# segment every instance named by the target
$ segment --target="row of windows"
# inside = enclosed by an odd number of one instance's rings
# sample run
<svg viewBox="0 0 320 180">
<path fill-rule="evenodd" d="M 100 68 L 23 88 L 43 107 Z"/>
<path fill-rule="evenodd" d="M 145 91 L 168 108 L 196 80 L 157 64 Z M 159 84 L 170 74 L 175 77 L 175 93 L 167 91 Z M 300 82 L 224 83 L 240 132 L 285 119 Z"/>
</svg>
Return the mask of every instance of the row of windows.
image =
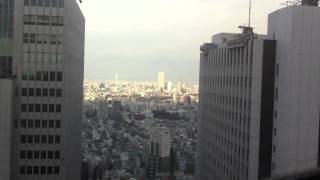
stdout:
<svg viewBox="0 0 320 180">
<path fill-rule="evenodd" d="M 212 85 L 217 86 L 221 86 L 246 87 L 251 87 L 252 82 L 252 78 L 250 77 L 245 77 L 227 76 L 204 76 L 201 78 L 201 82 L 203 83 Z"/>
<path fill-rule="evenodd" d="M 51 89 L 45 88 L 22 88 L 21 92 L 21 96 L 27 96 L 34 97 L 32 96 L 41 97 L 49 97 L 47 96 L 54 97 L 61 97 L 62 95 L 62 91 L 61 89 L 49 88 Z"/>
<path fill-rule="evenodd" d="M 24 24 L 27 25 L 35 25 L 58 26 L 63 26 L 64 22 L 64 18 L 61 16 L 55 16 L 37 15 L 25 15 L 24 18 Z"/>
<path fill-rule="evenodd" d="M 23 41 L 24 43 L 41 44 L 61 44 L 63 35 L 42 34 L 37 34 L 33 33 L 27 34 L 29 33 L 24 33 L 23 36 Z"/>
<path fill-rule="evenodd" d="M 12 57 L 10 56 L 0 56 L 0 76 L 6 74 L 12 74 Z"/>
<path fill-rule="evenodd" d="M 43 120 L 35 119 L 37 120 L 30 119 L 26 120 L 28 119 L 21 119 L 20 122 L 20 127 L 23 128 L 61 128 L 61 120 Z"/>
<path fill-rule="evenodd" d="M 8 8 L 12 9 L 14 5 L 14 1 L 12 0 L 1 0 L 0 3 L 0 8 L 4 8 L 8 9 Z"/>
<path fill-rule="evenodd" d="M 55 113 L 60 113 L 62 109 L 61 106 L 61 104 L 21 104 L 21 112 L 48 112 L 52 113 L 57 112 Z"/>
<path fill-rule="evenodd" d="M 20 159 L 60 159 L 60 151 L 40 151 L 38 150 L 32 151 L 28 150 L 30 151 L 20 151 Z"/>
<path fill-rule="evenodd" d="M 28 75 L 24 74 L 23 76 L 22 74 L 22 80 L 26 80 L 35 81 L 33 80 L 40 81 L 62 81 L 63 77 L 62 79 L 62 72 L 46 71 L 37 71 L 35 75 L 31 73 Z"/>
<path fill-rule="evenodd" d="M 20 166 L 20 175 L 46 175 L 46 174 L 50 175 L 55 174 L 53 175 L 58 175 L 60 172 L 60 167 L 58 166 L 27 166 Z"/>
<path fill-rule="evenodd" d="M 0 38 L 12 38 L 13 36 L 13 11 L 14 1 L 12 0 L 0 0 L 0 11 L 1 9 L 0 16 Z"/>
<path fill-rule="evenodd" d="M 252 58 L 246 58 L 244 57 L 248 57 L 248 51 L 244 51 L 246 50 L 242 47 L 238 48 L 234 48 L 230 49 L 225 48 L 221 49 L 216 49 L 212 51 L 207 55 L 205 55 L 205 60 L 204 58 L 203 62 L 205 66 L 218 67 L 227 67 L 243 65 L 251 65 L 252 63 Z"/>
<path fill-rule="evenodd" d="M 61 140 L 60 136 L 58 135 L 21 135 L 20 138 L 20 143 L 25 144 L 25 143 L 30 144 L 47 144 L 45 143 L 52 144 L 60 144 Z"/>
<path fill-rule="evenodd" d="M 48 7 L 54 7 L 63 8 L 64 4 L 64 0 L 24 0 L 24 5 L 27 6 L 31 6 Z"/>
</svg>

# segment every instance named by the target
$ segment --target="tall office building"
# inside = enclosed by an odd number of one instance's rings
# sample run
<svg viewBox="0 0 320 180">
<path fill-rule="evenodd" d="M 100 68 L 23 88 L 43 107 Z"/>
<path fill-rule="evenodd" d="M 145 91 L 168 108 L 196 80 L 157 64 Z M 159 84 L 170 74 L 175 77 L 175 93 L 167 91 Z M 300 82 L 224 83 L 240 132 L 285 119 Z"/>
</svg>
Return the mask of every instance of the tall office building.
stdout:
<svg viewBox="0 0 320 180">
<path fill-rule="evenodd" d="M 0 151 L 0 179 L 24 180 L 45 179 L 55 180 L 80 179 L 80 171 L 81 159 L 80 155 L 82 104 L 82 97 L 84 58 L 84 18 L 76 0 L 1 0 L 0 5 L 0 58 L 0 120 L 1 130 Z"/>
<path fill-rule="evenodd" d="M 160 91 L 163 90 L 164 92 L 165 88 L 165 81 L 166 83 L 165 78 L 165 73 L 163 72 L 159 72 L 158 75 L 158 84 L 157 82 L 158 86 L 158 90 Z"/>
<path fill-rule="evenodd" d="M 146 147 L 147 173 L 147 178 L 151 180 L 160 179 L 165 179 L 169 177 L 170 175 L 170 169 L 171 139 L 169 129 L 165 127 L 154 127 L 151 131 L 151 136 L 149 142 L 148 142 Z"/>
<path fill-rule="evenodd" d="M 251 28 L 245 27 L 243 34 L 232 34 L 224 33 L 213 36 L 212 43 L 205 44 L 201 47 L 200 78 L 200 116 L 198 142 L 196 175 L 198 180 L 221 179 L 225 180 L 232 179 L 244 179 L 248 180 L 265 179 L 275 179 L 290 176 L 298 176 L 302 173 L 318 169 L 320 164 L 320 145 L 319 132 L 320 103 L 319 99 L 320 83 L 320 37 L 318 33 L 320 29 L 320 10 L 317 6 L 319 1 L 309 0 L 304 0 L 300 6 L 290 6 L 274 12 L 269 15 L 268 36 L 258 36 L 253 34 Z"/>
</svg>

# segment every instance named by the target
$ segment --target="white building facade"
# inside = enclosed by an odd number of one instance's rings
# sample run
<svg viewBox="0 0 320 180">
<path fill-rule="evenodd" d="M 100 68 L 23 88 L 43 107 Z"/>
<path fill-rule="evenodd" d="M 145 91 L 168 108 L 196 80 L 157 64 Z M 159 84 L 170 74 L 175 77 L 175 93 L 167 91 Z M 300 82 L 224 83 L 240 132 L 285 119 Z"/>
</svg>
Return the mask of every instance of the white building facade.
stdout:
<svg viewBox="0 0 320 180">
<path fill-rule="evenodd" d="M 1 34 L 0 50 L 1 60 L 6 62 L 5 67 L 1 67 L 0 79 L 12 79 L 13 86 L 12 113 L 11 121 L 12 123 L 11 162 L 5 166 L 10 166 L 10 177 L 4 179 L 15 180 L 55 180 L 80 179 L 81 152 L 81 129 L 83 86 L 84 52 L 84 33 L 85 21 L 80 9 L 76 0 L 5 0 L 0 2 L 0 6 L 8 9 L 9 15 L 0 14 L 1 19 L 8 18 L 9 26 L 3 20 L 1 28 L 6 28 L 5 34 Z M 4 103 L 1 98 L 0 103 Z"/>
</svg>

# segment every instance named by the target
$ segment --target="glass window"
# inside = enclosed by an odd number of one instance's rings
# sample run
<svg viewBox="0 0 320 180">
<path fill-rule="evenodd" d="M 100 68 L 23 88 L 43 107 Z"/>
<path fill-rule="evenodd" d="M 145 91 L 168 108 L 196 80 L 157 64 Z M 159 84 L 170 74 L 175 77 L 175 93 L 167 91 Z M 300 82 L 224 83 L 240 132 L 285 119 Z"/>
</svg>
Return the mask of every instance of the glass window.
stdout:
<svg viewBox="0 0 320 180">
<path fill-rule="evenodd" d="M 48 75 L 49 77 L 48 72 L 43 72 L 43 81 L 48 81 L 49 78 Z"/>
<path fill-rule="evenodd" d="M 37 71 L 36 75 L 36 79 L 37 81 L 41 81 L 42 73 L 41 71 Z"/>
<path fill-rule="evenodd" d="M 20 159 L 25 159 L 26 155 L 26 151 L 20 151 Z"/>
<path fill-rule="evenodd" d="M 36 104 L 35 107 L 35 112 L 41 112 L 41 105 L 40 104 Z"/>
<path fill-rule="evenodd" d="M 27 174 L 30 175 L 32 174 L 32 168 L 33 167 L 29 166 L 27 168 Z"/>
<path fill-rule="evenodd" d="M 34 96 L 34 89 L 33 88 L 29 88 L 29 96 Z"/>
<path fill-rule="evenodd" d="M 28 127 L 26 126 L 27 122 L 26 124 L 26 119 L 21 119 L 21 122 L 20 127 L 24 128 Z"/>
<path fill-rule="evenodd" d="M 52 2 L 52 7 L 57 7 L 57 3 L 58 5 L 57 0 L 52 0 L 51 4 Z"/>
<path fill-rule="evenodd" d="M 50 0 L 45 0 L 45 7 L 50 7 Z"/>
<path fill-rule="evenodd" d="M 33 157 L 33 152 L 31 151 L 27 151 L 27 157 L 28 159 L 32 159 Z"/>
<path fill-rule="evenodd" d="M 28 135 L 28 143 L 33 143 L 33 136 L 32 135 Z"/>
<path fill-rule="evenodd" d="M 46 151 L 41 151 L 41 159 L 46 159 L 47 157 Z"/>
<path fill-rule="evenodd" d="M 43 0 L 38 0 L 38 6 L 41 7 L 43 6 Z"/>
<path fill-rule="evenodd" d="M 58 128 L 61 128 L 61 120 L 56 120 L 56 126 L 54 127 Z"/>
<path fill-rule="evenodd" d="M 39 167 L 38 166 L 34 166 L 33 169 L 33 174 L 38 175 L 39 173 Z"/>
<path fill-rule="evenodd" d="M 28 128 L 33 128 L 33 121 L 34 120 L 30 119 L 28 121 Z"/>
<path fill-rule="evenodd" d="M 25 166 L 20 166 L 20 174 L 23 175 L 25 174 Z"/>
<path fill-rule="evenodd" d="M 41 124 L 39 119 L 38 119 L 36 120 L 35 121 L 35 128 L 40 128 L 40 126 Z"/>
<path fill-rule="evenodd" d="M 29 6 L 29 2 L 30 4 L 29 0 L 24 0 L 24 6 Z"/>
<path fill-rule="evenodd" d="M 45 166 L 41 166 L 41 170 L 40 168 L 41 172 L 42 175 L 46 174 L 46 167 Z"/>
<path fill-rule="evenodd" d="M 34 140 L 35 143 L 38 144 L 40 143 L 40 135 L 35 135 Z"/>
<path fill-rule="evenodd" d="M 49 128 L 54 128 L 54 120 L 49 120 Z"/>
<path fill-rule="evenodd" d="M 25 33 L 23 35 L 23 41 L 24 43 L 28 43 L 29 41 L 29 34 Z"/>
<path fill-rule="evenodd" d="M 46 104 L 42 104 L 42 112 L 48 112 L 48 105 Z"/>
<path fill-rule="evenodd" d="M 22 88 L 21 95 L 23 96 L 27 96 L 27 88 Z"/>
<path fill-rule="evenodd" d="M 58 0 L 58 6 L 59 8 L 63 8 L 64 6 L 64 0 Z"/>
<path fill-rule="evenodd" d="M 32 33 L 31 35 L 30 33 L 30 43 L 36 43 L 36 35 Z"/>
<path fill-rule="evenodd" d="M 60 113 L 61 111 L 61 104 L 57 104 L 56 107 L 56 112 Z"/>
<path fill-rule="evenodd" d="M 36 92 L 35 92 L 37 97 L 40 97 L 41 95 L 41 88 L 36 88 Z"/>
<path fill-rule="evenodd" d="M 60 169 L 59 166 L 55 166 L 54 169 L 54 174 L 59 174 L 60 173 Z"/>
<path fill-rule="evenodd" d="M 34 104 L 28 104 L 28 112 L 34 112 Z"/>
<path fill-rule="evenodd" d="M 34 151 L 34 159 L 39 159 L 40 155 L 40 152 L 38 151 Z"/>
<path fill-rule="evenodd" d="M 47 120 L 42 120 L 42 128 L 47 128 Z"/>
<path fill-rule="evenodd" d="M 36 0 L 31 0 L 31 6 L 36 6 L 37 5 Z"/>
<path fill-rule="evenodd" d="M 47 136 L 45 135 L 41 135 L 41 143 L 47 143 Z"/>
<path fill-rule="evenodd" d="M 56 135 L 55 138 L 55 142 L 56 144 L 60 144 L 60 140 L 61 140 L 59 135 Z"/>
<path fill-rule="evenodd" d="M 48 142 L 49 144 L 53 144 L 54 142 L 54 136 L 53 135 L 49 135 L 48 138 Z"/>
<path fill-rule="evenodd" d="M 49 112 L 54 112 L 54 104 L 49 104 Z"/>
<path fill-rule="evenodd" d="M 55 151 L 55 159 L 60 159 L 60 151 Z"/>
<path fill-rule="evenodd" d="M 62 81 L 62 72 L 57 72 L 57 81 Z"/>
<path fill-rule="evenodd" d="M 48 89 L 47 88 L 43 88 L 42 91 L 42 95 L 43 97 L 47 97 L 48 95 Z"/>
<path fill-rule="evenodd" d="M 26 135 L 21 135 L 20 138 L 20 143 L 26 143 Z"/>
<path fill-rule="evenodd" d="M 48 159 L 53 159 L 54 157 L 53 158 L 54 154 L 53 151 L 48 151 Z"/>
<path fill-rule="evenodd" d="M 55 81 L 56 77 L 56 76 L 55 72 L 50 72 L 50 81 Z"/>
<path fill-rule="evenodd" d="M 52 166 L 48 166 L 47 173 L 49 174 L 53 174 L 53 167 Z"/>
<path fill-rule="evenodd" d="M 25 104 L 21 104 L 21 112 L 26 112 L 27 110 L 27 105 Z"/>
</svg>

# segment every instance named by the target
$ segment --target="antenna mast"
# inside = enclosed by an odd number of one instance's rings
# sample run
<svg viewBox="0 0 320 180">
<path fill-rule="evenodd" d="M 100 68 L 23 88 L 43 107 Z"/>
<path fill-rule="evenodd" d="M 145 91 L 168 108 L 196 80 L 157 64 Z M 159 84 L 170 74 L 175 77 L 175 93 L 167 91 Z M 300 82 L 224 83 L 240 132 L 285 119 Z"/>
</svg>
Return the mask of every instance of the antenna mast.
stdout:
<svg viewBox="0 0 320 180">
<path fill-rule="evenodd" d="M 251 27 L 251 12 L 252 4 L 252 0 L 249 0 L 249 16 L 248 27 Z"/>
</svg>

